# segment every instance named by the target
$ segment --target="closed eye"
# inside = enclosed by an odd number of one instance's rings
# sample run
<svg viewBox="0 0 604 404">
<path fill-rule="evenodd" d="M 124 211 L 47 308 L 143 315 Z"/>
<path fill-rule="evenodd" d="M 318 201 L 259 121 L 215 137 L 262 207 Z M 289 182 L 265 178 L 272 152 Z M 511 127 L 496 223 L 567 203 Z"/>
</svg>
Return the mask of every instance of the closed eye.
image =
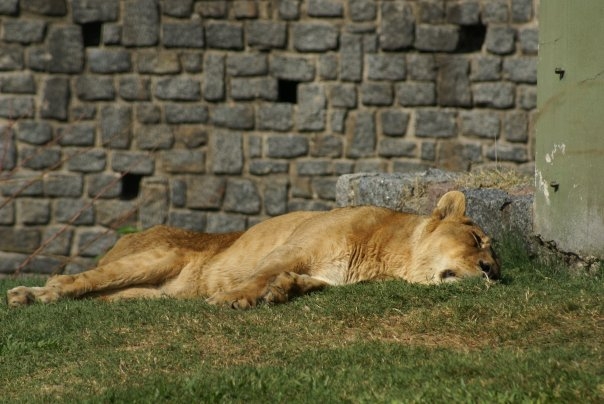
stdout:
<svg viewBox="0 0 604 404">
<path fill-rule="evenodd" d="M 448 269 L 441 272 L 440 276 L 441 280 L 451 280 L 451 279 L 456 277 L 456 273 L 452 270 L 450 269 Z"/>
</svg>

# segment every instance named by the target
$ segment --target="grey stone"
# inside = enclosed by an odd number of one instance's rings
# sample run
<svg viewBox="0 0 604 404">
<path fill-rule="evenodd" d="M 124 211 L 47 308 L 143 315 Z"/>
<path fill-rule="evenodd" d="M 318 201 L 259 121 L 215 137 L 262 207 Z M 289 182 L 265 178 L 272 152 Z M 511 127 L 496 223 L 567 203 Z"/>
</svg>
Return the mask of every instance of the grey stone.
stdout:
<svg viewBox="0 0 604 404">
<path fill-rule="evenodd" d="M 287 44 L 287 26 L 284 22 L 272 21 L 257 20 L 248 22 L 246 32 L 248 45 L 255 48 L 264 49 L 283 49 Z"/>
<path fill-rule="evenodd" d="M 66 223 L 76 225 L 90 225 L 94 223 L 95 217 L 94 209 L 91 202 L 88 202 L 82 199 L 64 198 L 66 199 L 56 199 L 54 203 L 54 211 L 53 211 L 55 220 L 59 223 Z"/>
<path fill-rule="evenodd" d="M 339 161 L 335 160 L 337 161 L 334 161 L 333 168 L 334 174 L 338 175 L 342 175 L 352 173 L 354 170 L 354 162 L 352 161 L 345 160 Z"/>
<path fill-rule="evenodd" d="M 511 13 L 513 22 L 528 22 L 531 20 L 533 12 L 533 0 L 511 0 Z"/>
<path fill-rule="evenodd" d="M 21 223 L 27 225 L 40 225 L 47 224 L 50 219 L 50 204 L 48 200 L 43 200 L 27 198 L 18 198 L 16 201 Z"/>
<path fill-rule="evenodd" d="M 338 58 L 335 54 L 330 53 L 326 54 L 319 55 L 319 75 L 321 79 L 326 80 L 336 80 L 338 76 Z"/>
<path fill-rule="evenodd" d="M 45 227 L 42 238 L 44 240 L 42 244 L 45 248 L 40 252 L 48 254 L 61 255 L 67 256 L 70 253 L 71 243 L 73 236 L 73 230 L 68 227 L 60 225 L 53 225 Z"/>
<path fill-rule="evenodd" d="M 75 174 L 47 173 L 44 178 L 44 192 L 46 196 L 55 197 L 72 197 L 76 198 L 82 196 L 83 188 L 83 180 L 81 175 Z"/>
<path fill-rule="evenodd" d="M 308 23 L 299 23 L 294 25 L 292 35 L 293 33 L 293 45 L 296 50 L 302 52 L 322 52 L 335 49 L 338 45 L 338 29 L 333 25 L 325 23 Z"/>
<path fill-rule="evenodd" d="M 326 98 L 324 86 L 321 84 L 311 84 L 303 84 L 298 87 L 298 109 L 296 117 L 296 122 L 298 130 L 303 131 L 320 131 L 325 128 L 326 110 L 325 112 L 326 102 Z"/>
<path fill-rule="evenodd" d="M 436 102 L 436 88 L 434 83 L 430 82 L 405 82 L 396 85 L 396 93 L 399 104 L 403 106 L 425 106 L 434 105 Z"/>
<path fill-rule="evenodd" d="M 21 120 L 17 123 L 16 130 L 17 139 L 30 144 L 39 145 L 45 144 L 52 139 L 52 127 L 48 122 L 42 121 L 37 121 Z"/>
<path fill-rule="evenodd" d="M 187 185 L 185 179 L 175 178 L 170 179 L 170 201 L 174 207 L 182 208 L 186 206 L 186 199 Z"/>
<path fill-rule="evenodd" d="M 4 139 L 0 144 L 0 165 L 2 168 L 2 170 L 11 170 L 15 167 L 16 161 L 16 154 L 15 139 L 12 130 L 12 125 L 4 124 L 0 124 L 0 136 Z M 2 181 L 0 181 L 0 188 L 4 193 L 4 188 L 2 185 Z M 15 176 L 12 174 L 10 180 L 13 181 L 15 180 Z M 10 181 L 4 181 L 6 186 Z M 4 180 L 4 174 L 1 178 Z"/>
<path fill-rule="evenodd" d="M 157 44 L 159 39 L 159 18 L 158 5 L 156 0 L 125 0 L 123 6 L 123 28 L 122 43 L 126 46 L 152 46 Z"/>
<path fill-rule="evenodd" d="M 376 19 L 377 13 L 377 9 L 375 1 L 371 0 L 349 0 L 349 10 L 352 21 L 357 22 L 368 21 L 372 21 Z"/>
<path fill-rule="evenodd" d="M 482 107 L 505 108 L 509 108 L 513 106 L 515 97 L 514 90 L 514 86 L 512 83 L 500 82 L 490 82 L 488 83 L 478 83 L 472 85 L 472 89 L 474 104 L 476 106 Z"/>
<path fill-rule="evenodd" d="M 196 13 L 200 14 L 202 17 L 211 18 L 225 18 L 227 15 L 227 0 L 217 0 L 215 1 L 208 1 L 196 2 L 194 9 Z"/>
<path fill-rule="evenodd" d="M 42 105 L 40 109 L 41 117 L 60 120 L 66 120 L 68 116 L 68 107 L 70 95 L 69 80 L 62 77 L 52 77 L 47 79 L 46 79 L 42 97 Z"/>
<path fill-rule="evenodd" d="M 0 1 L 0 15 L 15 15 L 18 13 L 19 9 L 19 1 L 17 0 L 4 0 Z"/>
<path fill-rule="evenodd" d="M 101 116 L 100 123 L 102 144 L 107 147 L 117 149 L 126 149 L 130 147 L 132 132 L 132 111 L 130 106 L 117 106 L 109 105 L 101 108 Z"/>
<path fill-rule="evenodd" d="M 525 146 L 520 146 L 505 144 L 498 143 L 487 148 L 486 152 L 486 156 L 491 160 L 496 161 L 509 161 L 519 163 L 525 162 L 529 160 L 527 149 Z"/>
<path fill-rule="evenodd" d="M 43 184 L 38 175 L 30 173 L 25 173 L 21 172 L 15 174 L 7 181 L 0 182 L 0 187 L 3 196 L 8 196 L 11 200 L 18 196 L 43 196 Z"/>
<path fill-rule="evenodd" d="M 455 50 L 458 44 L 459 38 L 459 26 L 455 25 L 430 25 L 422 24 L 417 27 L 416 31 L 415 48 L 422 51 L 437 52 L 451 52 Z"/>
<path fill-rule="evenodd" d="M 162 13 L 173 17 L 182 18 L 186 18 L 191 16 L 193 10 L 193 6 L 194 0 L 162 0 L 161 5 Z"/>
<path fill-rule="evenodd" d="M 443 0 L 421 0 L 419 3 L 419 16 L 421 22 L 432 23 L 440 23 L 444 22 L 445 14 L 445 4 Z"/>
<path fill-rule="evenodd" d="M 352 84 L 341 83 L 343 84 L 336 84 L 331 87 L 330 96 L 331 105 L 335 107 L 352 108 L 356 108 L 357 104 L 356 86 Z"/>
<path fill-rule="evenodd" d="M 506 58 L 503 63 L 503 67 L 504 77 L 511 81 L 518 83 L 524 83 L 535 84 L 537 81 L 537 56 L 526 56 L 510 59 Z"/>
<path fill-rule="evenodd" d="M 0 96 L 0 117 L 14 119 L 34 118 L 36 109 L 33 97 L 14 96 Z"/>
<path fill-rule="evenodd" d="M 462 25 L 477 25 L 480 21 L 480 5 L 478 1 L 462 1 L 458 2 L 446 2 L 446 7 L 447 21 L 451 23 Z"/>
<path fill-rule="evenodd" d="M 281 103 L 272 103 L 270 104 L 259 104 L 256 110 L 256 120 L 258 129 L 263 130 L 288 131 L 293 127 L 293 108 L 291 104 Z"/>
<path fill-rule="evenodd" d="M 273 76 L 281 79 L 304 82 L 313 80 L 315 76 L 315 70 L 314 63 L 310 60 L 303 57 L 281 56 L 272 56 L 270 59 L 270 71 Z"/>
<path fill-rule="evenodd" d="M 225 131 L 221 130 L 215 130 L 210 138 L 210 152 L 212 157 L 211 167 L 214 174 L 241 174 L 243 167 L 242 135 L 238 132 Z"/>
<path fill-rule="evenodd" d="M 203 151 L 182 149 L 171 150 L 162 152 L 161 157 L 162 166 L 165 171 L 171 173 L 201 173 L 205 172 L 205 155 Z"/>
<path fill-rule="evenodd" d="M 266 75 L 268 71 L 267 55 L 261 53 L 245 54 L 228 54 L 226 61 L 226 70 L 228 75 L 233 76 L 253 76 Z"/>
<path fill-rule="evenodd" d="M 41 149 L 37 147 L 29 147 L 21 146 L 19 149 L 19 158 L 21 162 L 21 166 L 25 168 L 29 168 L 34 170 L 55 169 L 61 164 L 61 150 L 56 147 L 45 147 Z"/>
<path fill-rule="evenodd" d="M 83 104 L 73 103 L 70 109 L 69 113 L 72 120 L 78 121 L 91 120 L 96 118 L 97 112 L 96 105 L 92 103 L 90 104 Z"/>
<path fill-rule="evenodd" d="M 203 76 L 202 81 L 203 95 L 205 100 L 210 101 L 220 101 L 224 99 L 225 95 L 225 83 L 224 79 L 225 71 L 225 57 L 222 55 L 210 54 L 206 54 L 204 58 L 203 69 L 205 73 Z"/>
<path fill-rule="evenodd" d="M 91 72 L 98 73 L 119 73 L 130 72 L 132 68 L 130 57 L 130 53 L 126 50 L 122 49 L 110 49 L 90 48 L 86 50 L 87 56 L 87 62 Z"/>
<path fill-rule="evenodd" d="M 67 10 L 66 4 L 65 0 L 21 0 L 21 9 L 24 10 L 30 11 L 37 14 L 41 14 L 51 16 L 62 16 L 66 14 Z"/>
<path fill-rule="evenodd" d="M 315 194 L 321 199 L 335 201 L 336 197 L 336 187 L 337 177 L 317 177 L 311 179 L 311 186 L 314 194 Z"/>
<path fill-rule="evenodd" d="M 142 200 L 138 204 L 133 200 L 118 200 L 114 201 L 105 199 L 95 201 L 95 209 L 97 221 L 98 224 L 108 227 L 117 228 L 125 226 L 129 224 L 133 225 L 137 225 L 138 213 L 138 209 Z"/>
<path fill-rule="evenodd" d="M 538 29 L 536 28 L 529 27 L 527 28 L 520 29 L 519 33 L 519 37 L 520 45 L 521 49 L 524 54 L 537 54 L 538 48 Z"/>
<path fill-rule="evenodd" d="M 17 42 L 23 44 L 27 44 L 41 42 L 44 38 L 46 27 L 46 22 L 39 20 L 31 20 L 23 18 L 13 20 L 5 19 L 2 24 L 3 30 L 2 39 L 6 42 Z"/>
<path fill-rule="evenodd" d="M 333 209 L 334 207 L 332 202 L 324 201 L 312 200 L 308 200 L 292 199 L 288 204 L 288 211 L 325 211 Z"/>
<path fill-rule="evenodd" d="M 23 51 L 20 45 L 3 45 L 0 49 L 0 71 L 19 70 L 23 69 L 24 64 L 23 57 Z M 44 70 L 45 66 L 44 64 L 43 68 L 37 70 Z"/>
<path fill-rule="evenodd" d="M 508 22 L 509 11 L 508 4 L 508 0 L 491 0 L 483 2 L 482 19 L 483 23 L 503 23 Z"/>
<path fill-rule="evenodd" d="M 116 173 L 99 173 L 86 176 L 87 191 L 90 198 L 106 198 L 110 199 L 119 197 L 122 190 L 121 176 Z"/>
<path fill-rule="evenodd" d="M 206 123 L 209 119 L 209 114 L 207 106 L 196 104 L 190 104 L 170 103 L 164 105 L 165 118 L 167 123 L 175 124 L 196 123 Z"/>
<path fill-rule="evenodd" d="M 15 225 L 15 205 L 14 200 L 9 199 L 0 197 L 0 225 Z"/>
<path fill-rule="evenodd" d="M 85 74 L 87 75 L 81 75 L 77 77 L 75 82 L 76 94 L 79 99 L 85 101 L 92 101 L 113 100 L 115 97 L 115 92 L 113 84 L 113 78 L 104 76 Z"/>
<path fill-rule="evenodd" d="M 387 106 L 392 105 L 394 96 L 392 86 L 390 83 L 363 83 L 360 88 L 361 94 L 361 101 L 363 105 L 370 106 Z"/>
<path fill-rule="evenodd" d="M 226 127 L 232 129 L 250 129 L 254 128 L 254 108 L 248 105 L 217 105 L 211 113 L 211 120 L 214 125 L 221 127 Z"/>
<path fill-rule="evenodd" d="M 468 107 L 472 105 L 472 98 L 470 89 L 469 70 L 469 62 L 464 56 L 443 56 L 438 59 L 439 71 L 437 79 L 437 83 L 438 105 L 446 107 L 450 106 L 455 107 Z"/>
<path fill-rule="evenodd" d="M 528 138 L 528 116 L 526 112 L 522 111 L 510 111 L 505 114 L 503 119 L 502 132 L 505 139 L 510 142 L 527 142 Z"/>
<path fill-rule="evenodd" d="M 247 138 L 247 143 L 248 147 L 247 150 L 249 158 L 258 158 L 263 156 L 263 137 L 260 135 L 256 135 L 250 134 Z"/>
<path fill-rule="evenodd" d="M 336 135 L 318 135 L 313 139 L 311 156 L 316 157 L 341 157 L 342 155 L 344 141 L 342 136 Z"/>
<path fill-rule="evenodd" d="M 163 31 L 162 39 L 163 43 L 166 48 L 204 48 L 204 43 L 203 28 L 200 21 L 194 21 L 185 23 L 181 22 L 177 23 L 166 23 L 162 25 L 162 33 Z"/>
<path fill-rule="evenodd" d="M 249 19 L 258 17 L 258 7 L 256 3 L 243 0 L 235 0 L 232 6 L 233 13 L 236 19 Z"/>
<path fill-rule="evenodd" d="M 104 23 L 101 30 L 102 43 L 106 45 L 117 45 L 121 43 L 122 31 L 122 26 L 114 23 Z"/>
<path fill-rule="evenodd" d="M 150 83 L 149 79 L 134 75 L 128 75 L 119 77 L 119 94 L 122 99 L 129 101 L 149 101 L 151 97 L 149 86 L 150 88 Z"/>
<path fill-rule="evenodd" d="M 355 161 L 354 172 L 358 173 L 363 172 L 385 172 L 389 171 L 388 164 L 384 159 L 380 158 L 368 158 L 366 159 L 359 159 Z"/>
<path fill-rule="evenodd" d="M 283 214 L 287 212 L 288 184 L 286 180 L 275 180 L 268 183 L 267 184 L 264 191 L 264 210 L 269 215 L 274 216 Z"/>
<path fill-rule="evenodd" d="M 57 139 L 59 140 L 59 144 L 63 146 L 94 146 L 96 135 L 96 125 L 93 123 L 77 122 L 57 129 Z"/>
<path fill-rule="evenodd" d="M 456 112 L 448 109 L 418 109 L 416 112 L 416 122 L 415 132 L 416 136 L 421 137 L 447 138 L 455 136 L 457 128 L 456 123 Z"/>
<path fill-rule="evenodd" d="M 527 110 L 532 110 L 536 108 L 537 102 L 537 89 L 533 86 L 518 86 L 518 104 L 522 109 Z"/>
<path fill-rule="evenodd" d="M 415 19 L 413 13 L 412 5 L 405 2 L 400 2 L 383 2 L 381 5 L 381 11 L 382 19 L 381 30 L 379 38 L 380 47 L 382 50 L 391 51 L 398 50 L 410 47 L 413 43 L 414 39 Z"/>
<path fill-rule="evenodd" d="M 184 77 L 170 77 L 168 78 L 159 79 L 156 83 L 155 96 L 163 100 L 186 101 L 199 101 L 201 98 L 200 84 L 198 80 Z"/>
<path fill-rule="evenodd" d="M 331 111 L 330 122 L 331 130 L 338 133 L 344 133 L 346 125 L 347 113 L 346 109 L 335 109 Z"/>
<path fill-rule="evenodd" d="M 254 175 L 259 175 L 278 174 L 287 173 L 289 170 L 289 164 L 287 161 L 271 160 L 265 160 L 262 159 L 258 160 L 253 160 L 250 162 L 249 169 L 250 173 Z"/>
<path fill-rule="evenodd" d="M 226 188 L 226 179 L 222 177 L 209 176 L 205 175 L 203 176 L 192 176 L 187 178 L 186 187 L 187 187 L 186 204 L 188 208 L 197 209 L 219 209 L 222 205 L 223 200 Z"/>
<path fill-rule="evenodd" d="M 308 154 L 309 144 L 306 136 L 289 134 L 291 135 L 281 135 L 269 136 L 266 140 L 267 156 L 271 158 L 292 158 L 302 156 Z"/>
<path fill-rule="evenodd" d="M 501 76 L 501 57 L 489 55 L 487 56 L 478 56 L 473 58 L 471 64 L 471 70 L 470 79 L 475 82 L 480 81 L 493 81 L 500 80 Z"/>
<path fill-rule="evenodd" d="M 340 78 L 344 81 L 352 81 L 356 82 L 361 81 L 362 77 L 363 67 L 362 38 L 361 36 L 352 34 L 344 34 L 341 36 L 340 51 Z"/>
<path fill-rule="evenodd" d="M 296 171 L 299 176 L 311 176 L 328 175 L 332 174 L 332 164 L 330 159 L 298 159 L 296 162 Z"/>
<path fill-rule="evenodd" d="M 374 55 L 367 55 L 367 75 L 370 80 L 387 80 L 392 81 L 405 80 L 406 72 L 405 54 L 376 54 Z"/>
<path fill-rule="evenodd" d="M 171 211 L 169 216 L 168 223 L 171 226 L 193 231 L 202 232 L 206 230 L 207 216 L 205 212 L 189 211 L 180 212 L 178 211 Z"/>
<path fill-rule="evenodd" d="M 157 150 L 170 149 L 174 143 L 174 137 L 170 125 L 161 124 L 157 125 L 152 125 L 138 126 L 135 131 L 134 134 L 138 148 L 142 150 Z"/>
<path fill-rule="evenodd" d="M 161 111 L 159 106 L 149 103 L 141 103 L 136 105 L 136 114 L 137 122 L 147 124 L 157 123 L 161 121 Z"/>
<path fill-rule="evenodd" d="M 200 51 L 187 51 L 189 52 L 184 52 L 180 54 L 180 58 L 181 64 L 183 68 L 186 72 L 193 73 L 201 73 L 203 69 L 203 53 Z"/>
<path fill-rule="evenodd" d="M 283 0 L 279 2 L 279 7 L 278 9 L 280 18 L 287 20 L 297 20 L 300 15 L 300 0 Z"/>
<path fill-rule="evenodd" d="M 460 111 L 461 133 L 466 136 L 474 136 L 495 139 L 499 136 L 500 122 L 499 114 L 497 112 L 477 110 L 471 110 L 469 111 Z"/>
<path fill-rule="evenodd" d="M 503 55 L 513 53 L 515 49 L 515 34 L 516 32 L 514 28 L 507 26 L 501 26 L 491 25 L 487 28 L 487 32 L 485 42 L 486 49 L 491 53 Z"/>
<path fill-rule="evenodd" d="M 206 231 L 212 233 L 218 233 L 229 232 L 242 231 L 246 229 L 246 217 L 242 215 L 238 214 L 214 213 L 208 213 L 207 220 Z"/>
<path fill-rule="evenodd" d="M 107 156 L 105 150 L 99 149 L 72 149 L 74 150 L 69 150 L 67 154 L 68 158 L 67 166 L 70 171 L 77 172 L 99 172 L 105 169 Z"/>
<path fill-rule="evenodd" d="M 328 17 L 335 18 L 342 17 L 343 13 L 343 7 L 342 0 L 308 0 L 307 5 L 307 12 L 309 16 L 314 17 Z"/>
<path fill-rule="evenodd" d="M 256 214 L 260 212 L 261 204 L 259 192 L 255 184 L 250 179 L 234 178 L 229 178 L 227 182 L 223 205 L 223 209 L 227 212 L 231 212 L 249 214 Z"/>
<path fill-rule="evenodd" d="M 36 94 L 36 84 L 34 80 L 33 75 L 29 73 L 18 73 L 16 74 L 9 74 L 3 75 L 3 77 L 0 81 L 0 92 L 4 93 L 23 94 Z"/>
<path fill-rule="evenodd" d="M 149 175 L 153 174 L 155 167 L 154 160 L 150 158 L 149 154 L 144 152 L 120 151 L 115 151 L 112 156 L 111 167 L 113 171 L 118 172 L 132 174 Z"/>
<path fill-rule="evenodd" d="M 172 74 L 179 73 L 181 70 L 180 62 L 177 54 L 172 52 L 167 52 L 159 50 L 152 51 L 142 51 L 137 53 L 137 68 L 139 73 L 152 74 Z"/>
<path fill-rule="evenodd" d="M 94 227 L 89 229 L 80 229 L 76 230 L 76 235 L 77 255 L 84 257 L 97 257 L 106 253 L 117 241 L 117 234 L 113 231 L 108 231 L 102 227 Z"/>
<path fill-rule="evenodd" d="M 399 138 L 391 138 L 385 137 L 380 140 L 378 144 L 378 155 L 384 157 L 416 157 L 416 152 L 417 146 L 415 142 L 409 141 Z"/>
<path fill-rule="evenodd" d="M 436 143 L 434 142 L 422 142 L 421 146 L 420 155 L 420 156 L 422 160 L 433 161 L 436 159 Z"/>
<path fill-rule="evenodd" d="M 380 113 L 382 133 L 389 136 L 404 136 L 406 132 L 409 120 L 409 113 L 395 109 L 390 110 L 385 110 Z"/>
<path fill-rule="evenodd" d="M 374 153 L 376 141 L 376 135 L 374 115 L 370 112 L 358 111 L 355 117 L 355 121 L 354 130 L 349 148 L 347 152 L 347 157 L 355 158 L 371 156 Z"/>
<path fill-rule="evenodd" d="M 205 30 L 207 47 L 216 49 L 241 50 L 244 48 L 243 37 L 243 29 L 241 24 L 228 22 L 216 21 L 211 21 L 206 24 Z"/>
<path fill-rule="evenodd" d="M 407 54 L 407 71 L 408 79 L 419 81 L 432 81 L 436 79 L 438 69 L 435 60 L 434 55 L 418 53 L 416 54 Z"/>
<path fill-rule="evenodd" d="M 72 9 L 74 22 L 81 24 L 94 22 L 117 21 L 119 10 L 119 0 L 74 0 L 72 3 Z"/>
<path fill-rule="evenodd" d="M 277 80 L 271 77 L 256 77 L 252 78 L 232 78 L 230 87 L 231 93 L 231 97 L 235 100 L 246 100 L 261 99 L 269 101 L 276 101 L 278 98 L 278 84 Z"/>
<path fill-rule="evenodd" d="M 35 251 L 39 247 L 41 239 L 40 231 L 36 229 L 24 227 L 6 227 L 2 226 L 0 229 L 0 250 L 8 252 L 31 253 Z"/>
<path fill-rule="evenodd" d="M 168 219 L 169 201 L 169 188 L 167 179 L 160 177 L 143 178 L 140 188 L 140 195 L 141 203 L 139 207 L 139 222 L 142 229 L 146 229 L 153 226 L 166 223 Z"/>
<path fill-rule="evenodd" d="M 208 135 L 206 130 L 198 125 L 178 125 L 173 127 L 173 129 L 176 141 L 177 144 L 182 145 L 187 148 L 196 148 L 203 145 L 207 144 L 207 139 Z"/>
</svg>

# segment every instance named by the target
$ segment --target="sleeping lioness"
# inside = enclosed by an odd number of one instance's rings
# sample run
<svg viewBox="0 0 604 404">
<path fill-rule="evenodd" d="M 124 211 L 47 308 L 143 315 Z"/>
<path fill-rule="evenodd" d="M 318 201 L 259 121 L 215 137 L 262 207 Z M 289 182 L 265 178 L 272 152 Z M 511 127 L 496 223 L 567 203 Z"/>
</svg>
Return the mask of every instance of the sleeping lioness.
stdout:
<svg viewBox="0 0 604 404">
<path fill-rule="evenodd" d="M 341 208 L 326 212 L 295 212 L 272 218 L 256 225 L 243 233 L 209 234 L 191 232 L 164 226 L 157 226 L 143 232 L 122 237 L 93 270 L 74 275 L 61 275 L 50 278 L 44 287 L 17 287 L 8 291 L 8 305 L 19 306 L 35 302 L 49 303 L 62 298 L 96 297 L 108 300 L 167 297 L 182 298 L 206 297 L 210 304 L 223 304 L 242 309 L 256 306 L 259 302 L 282 303 L 293 297 L 326 287 L 379 279 L 398 278 L 411 282 L 430 284 L 457 280 L 468 277 L 499 278 L 500 267 L 488 236 L 465 215 L 465 197 L 461 192 L 451 191 L 443 196 L 430 216 L 411 215 L 373 206 Z"/>
</svg>

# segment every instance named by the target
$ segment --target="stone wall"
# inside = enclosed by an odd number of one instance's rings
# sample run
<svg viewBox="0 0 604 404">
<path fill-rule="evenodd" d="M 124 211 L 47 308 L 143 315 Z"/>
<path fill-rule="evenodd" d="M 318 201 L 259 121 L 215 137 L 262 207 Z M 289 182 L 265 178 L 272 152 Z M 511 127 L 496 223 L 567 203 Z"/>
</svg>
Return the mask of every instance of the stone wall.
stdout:
<svg viewBox="0 0 604 404">
<path fill-rule="evenodd" d="M 71 256 L 67 271 L 80 271 L 118 238 L 116 230 L 128 225 L 146 227 L 159 222 L 200 230 L 222 231 L 246 228 L 263 218 L 299 209 L 325 209 L 335 206 L 335 184 L 339 175 L 358 172 L 406 172 L 436 167 L 459 171 L 494 165 L 511 165 L 530 171 L 532 166 L 532 123 L 535 106 L 537 34 L 536 0 L 255 0 L 243 1 L 141 0 L 0 0 L 0 272 L 22 271 L 55 272 L 66 262 L 63 256 Z"/>
</svg>

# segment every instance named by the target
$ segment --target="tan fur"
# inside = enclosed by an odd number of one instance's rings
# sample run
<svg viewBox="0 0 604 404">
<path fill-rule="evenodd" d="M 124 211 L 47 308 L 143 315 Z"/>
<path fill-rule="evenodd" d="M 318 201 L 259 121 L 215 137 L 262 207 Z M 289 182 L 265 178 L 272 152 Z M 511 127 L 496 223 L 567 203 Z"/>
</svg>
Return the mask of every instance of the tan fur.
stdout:
<svg viewBox="0 0 604 404">
<path fill-rule="evenodd" d="M 128 298 L 155 298 L 165 296 L 177 298 L 207 297 L 211 304 L 226 304 L 236 308 L 250 308 L 261 302 L 284 302 L 295 296 L 325 287 L 379 279 L 398 278 L 417 283 L 437 283 L 475 276 L 499 277 L 499 263 L 484 232 L 465 216 L 465 196 L 453 190 L 442 197 L 431 216 L 417 216 L 371 206 L 337 209 L 327 212 L 295 212 L 269 219 L 242 233 L 212 234 L 196 233 L 160 225 L 143 232 L 125 236 L 110 250 L 95 269 L 76 275 L 62 275 L 50 278 L 44 287 L 18 287 L 8 291 L 8 305 L 21 306 L 37 301 L 47 303 L 63 298 L 98 297 L 109 301 Z"/>
</svg>

